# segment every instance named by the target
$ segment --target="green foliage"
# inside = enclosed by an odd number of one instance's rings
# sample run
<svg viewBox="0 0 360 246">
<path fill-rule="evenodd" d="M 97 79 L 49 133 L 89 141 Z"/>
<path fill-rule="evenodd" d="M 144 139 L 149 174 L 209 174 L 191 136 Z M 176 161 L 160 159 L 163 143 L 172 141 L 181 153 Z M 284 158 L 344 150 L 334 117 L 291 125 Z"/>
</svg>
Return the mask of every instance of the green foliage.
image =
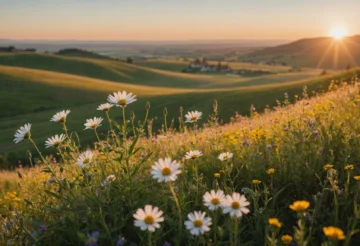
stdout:
<svg viewBox="0 0 360 246">
<path fill-rule="evenodd" d="M 360 143 L 359 139 L 360 131 L 360 94 L 358 86 L 333 80 L 327 93 L 317 93 L 310 99 L 308 93 L 309 88 L 304 89 L 302 96 L 292 97 L 288 93 L 283 101 L 279 100 L 275 111 L 266 110 L 260 115 L 253 106 L 251 117 L 235 116 L 231 124 L 219 126 L 218 114 L 221 104 L 214 103 L 212 112 L 205 113 L 199 122 L 184 125 L 180 123 L 181 134 L 176 133 L 175 126 L 165 123 L 161 137 L 145 138 L 148 113 L 154 106 L 147 105 L 144 119 L 129 113 L 140 100 L 124 108 L 112 107 L 110 113 L 121 117 L 102 122 L 102 126 L 93 130 L 86 130 L 87 135 L 96 135 L 99 129 L 105 130 L 99 141 L 91 142 L 90 147 L 94 155 L 86 167 L 82 168 L 76 165 L 80 154 L 88 148 L 79 143 L 75 135 L 65 130 L 66 140 L 56 148 L 50 149 L 61 160 L 55 163 L 49 156 L 40 156 L 36 167 L 27 173 L 21 171 L 17 172 L 19 187 L 0 195 L 1 202 L 0 211 L 3 219 L 0 223 L 3 232 L 0 236 L 0 243 L 51 245 L 75 244 L 80 245 L 95 239 L 101 245 L 116 245 L 119 236 L 124 237 L 129 245 L 161 245 L 166 241 L 174 245 L 279 245 L 283 234 L 290 234 L 298 245 L 337 245 L 336 238 L 346 245 L 357 245 L 360 241 L 358 234 L 360 215 L 359 209 L 360 171 L 358 164 Z M 245 196 L 249 202 L 250 213 L 236 219 L 224 214 L 222 208 L 212 212 L 203 204 L 203 194 L 213 189 L 222 189 L 227 195 L 237 191 Z M 163 211 L 164 221 L 160 223 L 161 227 L 153 233 L 142 231 L 134 225 L 133 213 L 147 204 L 156 206 Z M 170 157 L 180 163 L 181 174 L 172 183 L 158 182 L 151 175 L 152 165 L 160 158 Z M 211 230 L 199 237 L 191 235 L 183 225 L 188 213 L 199 210 L 204 211 L 212 218 Z M 193 159 L 184 159 L 186 151 L 201 150 L 203 155 Z M 224 161 L 217 159 L 221 152 L 232 152 L 234 156 Z M 167 120 L 172 111 L 167 106 L 163 113 Z M 36 136 L 42 129 L 33 127 L 31 137 Z M 65 124 L 70 124 L 76 114 L 69 114 Z M 32 144 L 37 149 L 36 145 L 30 137 L 21 144 Z M 54 123 L 60 130 L 71 128 L 59 123 Z M 200 123 L 209 121 L 209 127 L 203 127 Z M 109 175 L 114 175 L 115 179 L 109 180 Z M 296 200 L 306 200 L 295 205 Z M 277 222 L 268 218 L 278 218 Z M 179 111 L 173 113 L 179 115 Z"/>
</svg>

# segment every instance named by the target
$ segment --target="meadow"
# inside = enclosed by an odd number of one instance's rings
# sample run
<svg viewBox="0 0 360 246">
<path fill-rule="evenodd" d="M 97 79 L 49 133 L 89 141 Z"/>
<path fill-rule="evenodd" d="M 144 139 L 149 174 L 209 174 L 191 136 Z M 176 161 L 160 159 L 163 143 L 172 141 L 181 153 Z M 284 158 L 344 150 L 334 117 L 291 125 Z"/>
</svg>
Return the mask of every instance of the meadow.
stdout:
<svg viewBox="0 0 360 246">
<path fill-rule="evenodd" d="M 25 152 L 29 146 L 12 144 L 11 134 L 23 123 L 24 118 L 33 124 L 34 129 L 42 129 L 33 139 L 39 145 L 57 129 L 54 125 L 49 125 L 49 116 L 62 109 L 71 109 L 74 120 L 69 123 L 69 128 L 77 131 L 85 146 L 96 138 L 81 130 L 84 119 L 96 116 L 101 116 L 101 112 L 88 110 L 94 109 L 100 104 L 104 102 L 104 95 L 113 91 L 126 90 L 139 95 L 139 102 L 132 107 L 132 111 L 137 115 L 141 114 L 147 101 L 151 103 L 151 110 L 149 116 L 152 128 L 147 129 L 147 134 L 159 134 L 163 124 L 163 111 L 166 107 L 169 113 L 167 117 L 175 126 L 179 126 L 178 117 L 180 107 L 187 111 L 197 109 L 207 115 L 211 112 L 213 101 L 218 100 L 220 118 L 226 123 L 236 113 L 248 115 L 252 104 L 261 112 L 267 106 L 274 106 L 277 99 L 281 101 L 286 91 L 291 96 L 301 93 L 303 86 L 307 85 L 310 90 L 320 91 L 326 89 L 331 79 L 348 80 L 353 77 L 356 70 L 338 73 L 334 72 L 325 76 L 319 76 L 321 70 L 315 69 L 305 69 L 301 72 L 286 73 L 286 67 L 249 64 L 241 63 L 232 63 L 238 69 L 274 69 L 278 74 L 248 78 L 239 76 L 186 74 L 174 71 L 168 66 L 179 63 L 173 60 L 159 60 L 156 68 L 147 67 L 143 64 L 127 64 L 120 61 L 49 54 L 19 52 L 17 53 L 0 53 L 0 77 L 1 93 L 0 102 L 2 106 L 0 115 L 1 121 L 0 150 L 5 160 L 2 165 L 14 166 L 20 160 L 25 164 L 29 164 Z M 110 115 L 116 120 L 121 120 L 121 114 L 114 114 Z M 107 134 L 100 129 L 99 134 Z M 44 153 L 50 153 L 47 148 Z M 149 60 L 149 64 L 154 62 Z"/>
<path fill-rule="evenodd" d="M 129 113 L 141 100 L 134 101 L 132 96 L 116 95 L 113 100 L 109 94 L 108 101 L 115 106 L 100 112 L 105 121 L 88 121 L 86 133 L 97 138 L 88 147 L 82 146 L 70 128 L 76 113 L 53 115 L 54 122 L 46 122 L 56 127 L 50 135 L 63 134 L 60 139 L 47 140 L 53 156 L 41 155 L 42 145 L 37 145 L 32 139 L 41 133 L 45 127 L 23 129 L 17 136 L 20 145 L 33 146 L 32 153 L 39 151 L 38 158 L 32 159 L 33 169 L 22 168 L 11 173 L 13 181 L 2 188 L 0 212 L 2 216 L 0 242 L 6 245 L 214 245 L 303 245 L 356 245 L 360 244 L 359 229 L 360 209 L 359 204 L 360 178 L 358 165 L 360 126 L 358 119 L 360 115 L 360 93 L 358 82 L 350 81 L 331 81 L 326 91 L 312 92 L 305 87 L 297 96 L 288 96 L 276 102 L 275 108 L 268 108 L 262 113 L 253 108 L 249 116 L 235 115 L 230 123 L 222 125 L 216 101 L 209 113 L 183 111 L 179 119 L 179 127 L 171 126 L 167 119 L 160 136 L 147 137 L 146 131 L 148 114 L 153 108 L 144 105 L 143 113 L 134 119 Z M 115 120 L 107 117 L 108 113 L 122 116 Z M 22 115 L 22 125 L 27 122 L 27 115 Z M 107 133 L 99 136 L 99 130 Z M 166 117 L 170 112 L 164 111 Z"/>
</svg>

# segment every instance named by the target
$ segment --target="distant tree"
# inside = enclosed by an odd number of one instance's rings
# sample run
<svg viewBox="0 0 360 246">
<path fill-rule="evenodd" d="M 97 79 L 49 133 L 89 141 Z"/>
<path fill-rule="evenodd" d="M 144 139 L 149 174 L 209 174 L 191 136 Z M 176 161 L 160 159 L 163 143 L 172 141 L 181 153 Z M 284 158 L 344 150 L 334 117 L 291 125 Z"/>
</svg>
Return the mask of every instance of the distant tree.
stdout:
<svg viewBox="0 0 360 246">
<path fill-rule="evenodd" d="M 133 64 L 133 59 L 131 57 L 127 57 L 126 62 L 126 63 L 131 64 Z"/>
<path fill-rule="evenodd" d="M 201 60 L 198 58 L 196 58 L 194 62 L 194 64 L 201 64 Z"/>
<path fill-rule="evenodd" d="M 326 75 L 327 73 L 328 72 L 324 69 L 321 73 L 320 76 Z"/>
<path fill-rule="evenodd" d="M 25 51 L 30 52 L 36 52 L 36 49 L 34 48 L 26 48 Z"/>
<path fill-rule="evenodd" d="M 13 46 L 9 46 L 8 48 L 8 52 L 15 52 L 16 50 L 17 49 Z"/>
<path fill-rule="evenodd" d="M 205 56 L 202 60 L 202 64 L 204 65 L 208 65 L 208 62 L 206 57 Z"/>
<path fill-rule="evenodd" d="M 222 62 L 218 61 L 217 68 L 218 71 L 220 71 L 222 67 L 221 63 Z"/>
</svg>

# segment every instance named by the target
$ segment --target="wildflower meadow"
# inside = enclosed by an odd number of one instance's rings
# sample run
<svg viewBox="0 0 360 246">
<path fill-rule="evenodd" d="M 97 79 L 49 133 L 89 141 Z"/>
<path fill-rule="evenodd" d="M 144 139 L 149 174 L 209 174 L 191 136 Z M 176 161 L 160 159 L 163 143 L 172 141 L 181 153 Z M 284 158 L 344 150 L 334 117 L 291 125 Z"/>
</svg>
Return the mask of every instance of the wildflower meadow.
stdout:
<svg viewBox="0 0 360 246">
<path fill-rule="evenodd" d="M 302 94 L 291 98 L 287 95 L 272 109 L 268 108 L 263 112 L 257 112 L 254 106 L 250 108 L 250 116 L 234 115 L 229 123 L 221 125 L 216 101 L 210 116 L 196 110 L 180 109 L 177 124 L 170 124 L 165 107 L 163 126 L 156 137 L 149 134 L 148 119 L 151 103 L 144 104 L 144 114 L 140 117 L 132 113 L 131 106 L 137 103 L 137 96 L 127 92 L 113 92 L 96 110 L 103 111 L 103 116 L 84 120 L 84 129 L 69 129 L 66 123 L 72 120 L 71 109 L 65 109 L 49 117 L 49 124 L 57 124 L 59 129 L 39 146 L 31 139 L 38 133 L 32 131 L 32 124 L 27 122 L 16 131 L 13 144 L 29 145 L 27 153 L 33 167 L 28 170 L 18 169 L 13 181 L 14 185 L 0 193 L 0 245 L 130 245 L 160 245 L 167 246 L 200 245 L 229 246 L 246 245 L 360 245 L 360 165 L 360 91 L 356 80 L 349 82 L 333 81 L 327 92 L 308 92 L 305 86 Z M 85 131 L 96 139 L 92 144 L 83 147 L 76 131 Z M 55 159 L 41 153 L 44 148 L 51 148 Z M 121 121 L 115 122 L 111 116 L 121 116 Z"/>
</svg>

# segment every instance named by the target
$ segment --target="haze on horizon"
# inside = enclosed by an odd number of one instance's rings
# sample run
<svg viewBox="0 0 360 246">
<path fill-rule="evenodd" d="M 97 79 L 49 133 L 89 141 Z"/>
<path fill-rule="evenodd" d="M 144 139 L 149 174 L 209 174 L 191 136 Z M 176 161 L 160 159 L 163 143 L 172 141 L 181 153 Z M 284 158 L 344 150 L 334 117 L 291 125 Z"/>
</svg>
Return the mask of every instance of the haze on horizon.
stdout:
<svg viewBox="0 0 360 246">
<path fill-rule="evenodd" d="M 0 39 L 68 40 L 176 40 L 247 39 L 297 39 L 307 37 L 329 36 L 330 29 L 336 25 L 343 25 L 348 35 L 356 34 L 360 22 L 358 19 L 356 9 L 360 9 L 360 1 L 356 0 L 315 0 L 273 1 L 263 0 L 241 1 L 190 0 L 178 1 L 172 0 L 166 1 L 134 0 L 130 1 L 116 0 L 54 0 L 50 1 L 42 0 L 0 0 Z"/>
</svg>

